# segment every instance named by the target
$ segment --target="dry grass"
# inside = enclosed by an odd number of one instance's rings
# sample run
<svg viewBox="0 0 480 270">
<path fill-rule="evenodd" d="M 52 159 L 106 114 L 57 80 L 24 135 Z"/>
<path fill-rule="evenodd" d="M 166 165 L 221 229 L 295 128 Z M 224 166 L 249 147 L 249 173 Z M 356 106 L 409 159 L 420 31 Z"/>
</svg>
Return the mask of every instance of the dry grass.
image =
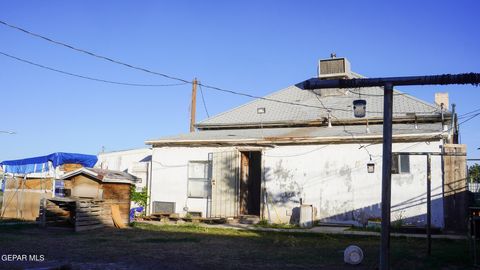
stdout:
<svg viewBox="0 0 480 270">
<path fill-rule="evenodd" d="M 189 224 L 185 225 L 165 225 L 135 224 L 132 228 L 123 230 L 107 229 L 76 233 L 66 231 L 44 230 L 30 226 L 9 227 L 0 229 L 0 254 L 43 254 L 49 263 L 71 263 L 74 269 L 259 269 L 311 268 L 318 269 L 375 269 L 378 259 L 379 237 L 359 237 L 287 232 L 265 232 L 212 228 Z M 467 241 L 433 240 L 433 256 L 427 257 L 425 253 L 425 240 L 419 239 L 393 238 L 392 243 L 392 269 L 469 269 L 470 261 Z M 354 267 L 343 264 L 343 250 L 350 244 L 358 245 L 364 250 L 365 260 L 360 266 Z M 0 261 L 5 270 L 26 265 L 19 263 L 5 263 Z M 27 266 L 42 266 L 37 263 L 32 263 Z"/>
</svg>

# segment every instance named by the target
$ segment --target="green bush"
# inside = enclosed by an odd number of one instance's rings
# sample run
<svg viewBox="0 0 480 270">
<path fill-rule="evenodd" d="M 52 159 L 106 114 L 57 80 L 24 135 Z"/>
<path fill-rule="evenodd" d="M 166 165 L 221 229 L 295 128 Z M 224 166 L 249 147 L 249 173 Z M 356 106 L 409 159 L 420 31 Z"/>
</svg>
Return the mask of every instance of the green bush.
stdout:
<svg viewBox="0 0 480 270">
<path fill-rule="evenodd" d="M 131 201 L 132 201 L 145 208 L 148 202 L 148 198 L 149 198 L 148 194 L 148 190 L 145 186 L 140 192 L 136 191 L 136 190 L 135 186 L 132 186 L 130 190 L 131 197 Z"/>
</svg>

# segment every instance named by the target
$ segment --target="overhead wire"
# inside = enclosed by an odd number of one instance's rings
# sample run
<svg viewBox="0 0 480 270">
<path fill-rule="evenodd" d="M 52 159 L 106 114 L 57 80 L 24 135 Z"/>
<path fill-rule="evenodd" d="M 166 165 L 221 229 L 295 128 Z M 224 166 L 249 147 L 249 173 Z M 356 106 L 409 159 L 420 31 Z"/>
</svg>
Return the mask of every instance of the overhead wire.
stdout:
<svg viewBox="0 0 480 270">
<path fill-rule="evenodd" d="M 467 116 L 469 115 L 480 111 L 480 108 L 460 115 L 458 116 L 459 120 L 461 118 L 469 117 Z"/>
<path fill-rule="evenodd" d="M 127 63 L 83 49 L 68 44 L 45 36 L 8 23 L 4 21 L 0 20 L 0 24 L 19 31 L 34 37 L 39 38 L 51 43 L 94 57 L 100 59 L 132 69 L 163 77 L 169 79 L 179 81 L 183 83 L 193 83 L 192 81 L 181 78 L 163 73 L 154 71 L 146 68 Z M 311 108 L 319 108 L 321 107 L 287 101 L 279 100 L 267 97 L 263 97 L 241 92 L 201 83 L 198 83 L 198 85 L 212 90 L 253 98 L 282 104 L 306 107 Z M 351 109 L 334 108 L 330 108 L 331 110 L 351 112 Z M 76 76 L 67 72 L 64 73 L 68 75 Z M 60 72 L 59 70 L 51 69 L 52 71 Z M 96 81 L 108 81 L 100 79 Z M 88 78 L 92 80 L 96 78 Z M 379 112 L 371 112 L 374 113 L 381 113 Z M 81 75 L 75 77 L 81 77 Z"/>
<path fill-rule="evenodd" d="M 163 77 L 169 79 L 179 81 L 183 84 L 191 84 L 194 82 L 178 77 L 155 71 L 108 57 L 83 49 L 77 47 L 30 31 L 18 26 L 13 25 L 1 20 L 0 19 L 0 24 L 32 36 L 60 46 L 100 59 L 132 69 Z M 313 108 L 319 108 L 321 107 L 294 102 L 279 100 L 267 97 L 263 97 L 227 89 L 211 85 L 200 83 L 197 85 L 213 90 L 247 97 L 257 99 L 289 105 L 299 106 Z M 93 80 L 110 83 L 134 86 L 151 86 L 149 85 L 145 85 L 135 84 L 116 82 L 75 74 L 69 72 L 65 72 L 44 66 L 43 68 L 73 76 L 91 80 Z M 333 108 L 328 108 L 333 111 L 338 111 L 351 112 L 351 109 Z M 150 85 L 153 86 L 174 86 L 178 84 L 173 84 L 171 85 Z M 382 96 L 384 95 L 364 94 L 366 96 Z M 361 94 L 351 90 L 347 90 L 353 93 Z M 383 113 L 372 111 L 366 111 L 372 113 Z M 393 95 L 407 95 L 403 93 Z M 36 65 L 40 67 L 43 65 Z M 35 65 L 37 64 L 31 63 L 29 63 Z"/>
<path fill-rule="evenodd" d="M 202 85 L 199 85 L 201 95 L 203 106 L 205 110 L 206 114 L 208 118 L 210 117 L 207 107 L 205 100 L 205 99 L 203 91 Z"/>
<path fill-rule="evenodd" d="M 54 68 L 37 63 L 0 51 L 0 55 L 31 65 L 44 69 L 71 76 L 84 79 L 89 80 L 106 83 L 120 85 L 132 86 L 141 87 L 159 87 L 176 86 L 188 84 L 188 83 L 165 84 L 144 84 L 124 82 L 115 81 L 98 78 L 82 75 L 62 70 Z"/>
<path fill-rule="evenodd" d="M 117 60 L 104 56 L 70 45 L 47 37 L 27 30 L 23 28 L 10 24 L 0 20 L 0 24 L 2 24 L 13 29 L 15 29 L 30 35 L 47 41 L 76 51 L 101 59 L 130 68 L 157 75 L 169 79 L 180 81 L 187 83 L 192 83 L 191 81 L 182 79 L 180 78 L 154 71 L 144 68 L 133 65 Z"/>
<path fill-rule="evenodd" d="M 316 185 L 321 184 L 327 181 L 329 181 L 330 178 L 334 179 L 340 175 L 338 174 L 334 174 L 322 179 L 323 180 L 319 183 L 315 182 L 312 182 L 318 179 L 318 177 L 314 177 L 309 180 L 305 182 L 303 187 L 310 187 Z M 423 143 L 427 143 L 427 141 L 421 141 L 405 147 L 399 150 L 398 150 L 394 152 L 403 152 L 411 148 Z M 440 133 L 430 137 L 427 137 L 426 140 L 437 137 L 445 133 L 446 132 L 448 132 L 453 129 L 451 127 L 450 129 L 443 131 Z M 480 113 L 478 113 L 466 120 L 459 123 L 458 126 L 459 126 L 471 120 L 480 115 Z M 370 157 L 375 157 L 374 161 L 378 160 L 381 155 L 370 155 Z M 362 166 L 356 166 L 351 170 L 355 170 L 362 169 Z M 378 144 L 382 144 L 380 143 L 373 143 L 366 146 L 366 147 Z"/>
</svg>

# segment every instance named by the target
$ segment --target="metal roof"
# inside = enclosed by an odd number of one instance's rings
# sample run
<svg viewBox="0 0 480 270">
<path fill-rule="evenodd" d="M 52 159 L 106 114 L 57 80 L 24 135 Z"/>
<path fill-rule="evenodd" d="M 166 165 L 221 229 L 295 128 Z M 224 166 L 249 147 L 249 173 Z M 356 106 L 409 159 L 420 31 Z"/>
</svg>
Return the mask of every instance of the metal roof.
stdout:
<svg viewBox="0 0 480 270">
<path fill-rule="evenodd" d="M 133 184 L 139 181 L 137 177 L 128 173 L 121 171 L 110 170 L 97 168 L 86 168 L 84 167 L 68 173 L 64 174 L 61 179 L 68 179 L 74 176 L 81 174 L 85 174 L 90 176 L 102 182 L 107 183 L 124 183 Z"/>
<path fill-rule="evenodd" d="M 298 143 L 325 142 L 353 140 L 377 140 L 382 138 L 383 134 L 383 125 L 369 125 L 367 130 L 367 125 L 347 125 L 328 127 L 324 126 L 318 127 L 273 128 L 232 129 L 206 130 L 183 134 L 146 141 L 146 143 L 156 146 L 167 145 L 177 145 L 210 144 L 214 145 L 223 144 L 255 144 L 270 143 L 274 144 L 279 143 Z M 413 140 L 420 138 L 423 140 L 430 138 L 430 140 L 438 139 L 444 132 L 441 123 L 423 123 L 421 124 L 393 124 L 393 130 L 394 138 L 410 138 Z"/>
<path fill-rule="evenodd" d="M 260 99 L 255 100 L 197 123 L 196 127 L 201 129 L 231 127 L 232 126 L 266 126 L 277 123 L 297 123 L 317 121 L 325 119 L 328 115 L 327 110 L 331 110 L 331 116 L 333 122 L 337 121 L 354 120 L 352 104 L 354 99 L 365 99 L 367 102 L 366 108 L 367 110 L 366 119 L 377 118 L 383 118 L 383 88 L 375 87 L 356 89 L 328 89 L 328 93 L 324 90 L 304 90 L 294 85 L 268 95 L 266 98 L 273 99 L 285 102 L 297 103 L 306 106 L 280 103 L 272 101 Z M 439 115 L 440 107 L 418 99 L 402 92 L 395 90 L 393 106 L 394 118 L 405 116 L 414 112 L 417 116 L 428 115 Z M 256 113 L 258 108 L 265 108 L 265 113 L 261 114 Z"/>
</svg>

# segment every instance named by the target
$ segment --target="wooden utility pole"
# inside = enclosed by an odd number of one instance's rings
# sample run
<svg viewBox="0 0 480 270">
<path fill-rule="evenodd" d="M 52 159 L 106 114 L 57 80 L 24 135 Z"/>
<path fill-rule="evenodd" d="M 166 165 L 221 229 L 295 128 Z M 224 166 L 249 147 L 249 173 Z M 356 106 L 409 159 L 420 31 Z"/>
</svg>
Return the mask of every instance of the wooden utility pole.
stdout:
<svg viewBox="0 0 480 270">
<path fill-rule="evenodd" d="M 463 74 L 449 74 L 426 76 L 394 77 L 380 78 L 340 79 L 323 80 L 319 78 L 313 78 L 303 82 L 303 89 L 308 90 L 312 90 L 326 88 L 350 88 L 373 87 L 384 87 L 383 136 L 383 150 L 382 173 L 382 195 L 381 210 L 382 214 L 381 235 L 380 262 L 380 269 L 385 270 L 390 269 L 390 230 L 391 196 L 391 172 L 392 150 L 392 120 L 393 98 L 393 86 L 420 85 L 438 85 L 461 84 L 470 84 L 478 86 L 480 83 L 480 73 L 467 73 Z"/>
<path fill-rule="evenodd" d="M 192 89 L 191 104 L 191 108 L 190 127 L 190 132 L 194 132 L 195 130 L 196 113 L 196 105 L 197 87 L 197 80 L 195 77 L 192 83 Z"/>
</svg>

